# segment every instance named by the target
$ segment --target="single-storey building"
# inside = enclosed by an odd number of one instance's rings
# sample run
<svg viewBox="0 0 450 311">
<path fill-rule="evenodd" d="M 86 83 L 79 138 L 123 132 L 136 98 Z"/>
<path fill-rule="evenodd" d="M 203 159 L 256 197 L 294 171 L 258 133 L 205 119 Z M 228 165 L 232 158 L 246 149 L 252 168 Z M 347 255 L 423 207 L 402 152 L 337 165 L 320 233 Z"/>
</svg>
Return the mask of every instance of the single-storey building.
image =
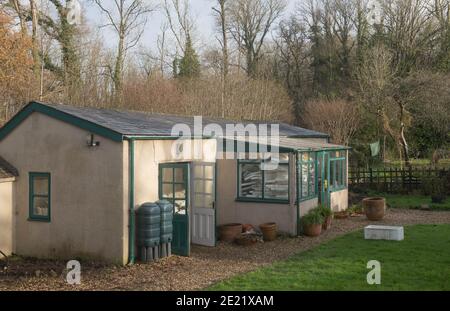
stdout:
<svg viewBox="0 0 450 311">
<path fill-rule="evenodd" d="M 276 222 L 280 231 L 293 235 L 299 234 L 299 222 L 302 216 L 318 204 L 326 205 L 335 211 L 347 209 L 347 168 L 348 148 L 329 143 L 329 135 L 281 123 L 276 123 L 278 134 L 276 143 L 234 137 L 213 135 L 195 135 L 182 139 L 173 129 L 181 125 L 191 129 L 196 127 L 194 118 L 126 111 L 121 111 L 31 102 L 0 129 L 0 249 L 5 253 L 44 258 L 72 259 L 78 257 L 103 260 L 123 264 L 133 262 L 135 257 L 135 210 L 144 203 L 165 199 L 175 204 L 173 252 L 180 255 L 189 255 L 191 244 L 215 246 L 218 226 L 228 223 L 249 223 L 255 226 L 268 222 Z M 265 170 L 261 164 L 268 160 L 261 156 L 268 149 L 278 151 L 275 168 Z M 224 128 L 231 124 L 247 126 L 253 123 L 203 118 L 203 123 Z M 230 149 L 242 143 L 245 150 Z M 240 156 L 219 156 L 219 153 L 236 155 Z"/>
</svg>

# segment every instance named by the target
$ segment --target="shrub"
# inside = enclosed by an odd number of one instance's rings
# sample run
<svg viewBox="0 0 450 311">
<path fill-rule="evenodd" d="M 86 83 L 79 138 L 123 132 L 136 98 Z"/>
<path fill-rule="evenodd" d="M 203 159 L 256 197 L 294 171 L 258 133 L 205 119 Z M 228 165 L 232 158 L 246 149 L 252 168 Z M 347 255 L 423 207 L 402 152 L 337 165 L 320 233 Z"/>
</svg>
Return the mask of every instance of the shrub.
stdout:
<svg viewBox="0 0 450 311">
<path fill-rule="evenodd" d="M 312 225 L 321 224 L 324 222 L 324 218 L 321 213 L 316 209 L 312 209 L 314 210 L 309 211 L 306 215 L 302 217 L 302 223 L 305 225 Z"/>
<path fill-rule="evenodd" d="M 324 219 L 333 215 L 333 213 L 331 209 L 325 206 L 321 205 L 320 205 L 314 209 L 319 213 L 320 214 L 321 214 Z"/>
</svg>

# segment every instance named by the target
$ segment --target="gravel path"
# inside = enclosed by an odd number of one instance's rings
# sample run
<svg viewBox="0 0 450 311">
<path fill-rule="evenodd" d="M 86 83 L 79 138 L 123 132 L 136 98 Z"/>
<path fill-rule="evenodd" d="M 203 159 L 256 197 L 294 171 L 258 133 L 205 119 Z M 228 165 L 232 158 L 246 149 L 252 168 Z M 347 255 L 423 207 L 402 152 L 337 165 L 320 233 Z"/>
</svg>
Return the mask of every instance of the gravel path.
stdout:
<svg viewBox="0 0 450 311">
<path fill-rule="evenodd" d="M 369 224 L 365 217 L 353 217 L 343 220 L 334 220 L 333 227 L 317 238 L 300 237 L 294 238 L 279 238 L 276 242 L 260 243 L 250 247 L 242 247 L 234 245 L 221 243 L 215 248 L 209 248 L 196 246 L 192 246 L 192 257 L 188 258 L 174 256 L 152 264 L 144 265 L 138 264 L 128 267 L 121 267 L 107 266 L 96 263 L 82 263 L 82 284 L 75 287 L 66 284 L 64 274 L 65 262 L 36 260 L 12 260 L 9 269 L 0 273 L 0 291 L 5 290 L 172 290 L 196 290 L 204 288 L 214 283 L 240 273 L 247 272 L 286 258 L 292 255 L 309 249 L 321 243 L 325 242 L 352 231 L 358 230 Z M 450 223 L 450 212 L 389 209 L 385 219 L 377 224 L 409 225 L 414 224 L 435 224 Z"/>
</svg>

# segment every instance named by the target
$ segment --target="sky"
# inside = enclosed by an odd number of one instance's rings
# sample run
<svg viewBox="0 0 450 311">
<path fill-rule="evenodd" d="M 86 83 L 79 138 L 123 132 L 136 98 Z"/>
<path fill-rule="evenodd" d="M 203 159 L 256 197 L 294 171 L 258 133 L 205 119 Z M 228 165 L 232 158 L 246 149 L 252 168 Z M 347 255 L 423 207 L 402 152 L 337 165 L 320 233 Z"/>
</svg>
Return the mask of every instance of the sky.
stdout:
<svg viewBox="0 0 450 311">
<path fill-rule="evenodd" d="M 213 44 L 215 40 L 215 24 L 212 12 L 212 7 L 215 5 L 216 1 L 212 0 L 188 0 L 191 6 L 192 12 L 196 25 L 196 29 L 197 41 L 207 44 Z M 160 29 L 162 24 L 165 19 L 164 15 L 161 10 L 159 10 L 151 14 L 148 22 L 145 28 L 145 32 L 140 44 L 147 47 L 155 48 L 157 38 L 160 33 Z M 100 14 L 99 10 L 88 0 L 80 0 L 84 11 L 85 12 L 89 23 L 99 25 L 106 20 L 104 16 Z M 109 46 L 113 46 L 117 41 L 113 34 L 109 30 L 102 29 L 102 35 L 104 32 L 105 41 Z M 285 13 L 285 15 L 295 7 L 295 3 L 302 0 L 288 0 L 288 7 Z M 153 0 L 154 3 L 158 3 L 162 0 Z M 103 2 L 112 2 L 112 0 L 104 0 Z"/>
</svg>

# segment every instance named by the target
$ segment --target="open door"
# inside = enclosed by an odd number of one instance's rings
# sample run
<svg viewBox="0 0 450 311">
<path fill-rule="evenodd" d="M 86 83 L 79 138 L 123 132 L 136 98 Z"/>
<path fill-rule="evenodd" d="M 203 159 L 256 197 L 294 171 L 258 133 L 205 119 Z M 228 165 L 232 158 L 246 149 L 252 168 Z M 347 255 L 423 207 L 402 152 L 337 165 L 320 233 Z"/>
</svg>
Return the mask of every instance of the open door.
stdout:
<svg viewBox="0 0 450 311">
<path fill-rule="evenodd" d="M 319 197 L 319 201 L 323 206 L 330 207 L 330 169 L 329 152 L 323 151 L 317 154 L 318 158 L 318 183 Z"/>
<path fill-rule="evenodd" d="M 159 195 L 160 199 L 170 201 L 174 206 L 173 232 L 172 253 L 182 256 L 190 256 L 189 219 L 190 210 L 189 205 L 189 163 L 171 163 L 169 164 L 160 164 L 159 181 Z"/>
<path fill-rule="evenodd" d="M 215 163 L 209 163 L 193 162 L 191 172 L 192 172 L 191 183 L 192 194 L 191 197 L 192 214 L 191 219 L 192 220 L 191 233 L 192 243 L 205 246 L 215 246 L 216 241 L 215 232 L 216 226 L 215 221 Z"/>
</svg>

